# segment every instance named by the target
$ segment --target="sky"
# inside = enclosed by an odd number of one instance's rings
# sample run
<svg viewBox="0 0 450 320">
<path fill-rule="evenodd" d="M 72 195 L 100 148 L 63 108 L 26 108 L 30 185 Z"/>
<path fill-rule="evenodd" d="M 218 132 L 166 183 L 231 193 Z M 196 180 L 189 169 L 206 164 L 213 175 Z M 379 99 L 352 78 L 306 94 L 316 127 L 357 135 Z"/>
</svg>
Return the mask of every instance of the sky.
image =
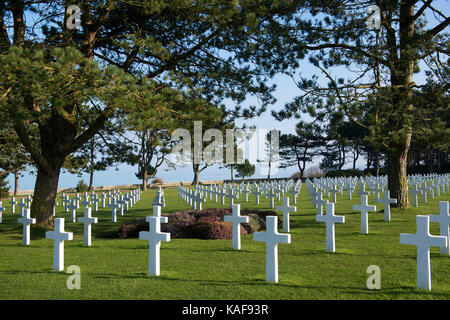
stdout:
<svg viewBox="0 0 450 320">
<path fill-rule="evenodd" d="M 293 133 L 297 119 L 288 119 L 281 122 L 274 119 L 271 115 L 272 110 L 278 111 L 282 109 L 286 103 L 290 102 L 300 91 L 295 85 L 292 79 L 285 75 L 277 75 L 270 81 L 277 84 L 277 88 L 274 95 L 277 100 L 276 103 L 268 107 L 266 112 L 259 117 L 244 121 L 247 126 L 253 125 L 258 129 L 262 129 L 271 130 L 275 128 L 280 130 L 281 134 L 286 133 Z M 94 186 L 136 184 L 141 182 L 134 176 L 138 168 L 124 164 L 117 167 L 108 168 L 108 170 L 96 172 L 94 178 Z M 192 181 L 193 177 L 193 172 L 191 166 L 177 168 L 176 170 L 170 169 L 163 165 L 158 171 L 157 176 L 166 182 Z M 208 168 L 200 174 L 200 180 L 207 180 L 230 179 L 230 171 L 227 169 L 222 169 L 216 165 Z M 59 181 L 59 188 L 66 188 L 75 187 L 82 178 L 87 184 L 90 178 L 86 173 L 80 177 L 66 172 L 62 172 Z M 24 172 L 19 185 L 20 190 L 33 190 L 35 182 L 35 175 L 27 172 Z M 305 76 L 309 78 L 314 74 L 321 76 L 316 68 L 311 65 L 307 60 L 303 60 L 300 64 L 299 71 Z M 271 177 L 289 177 L 299 169 L 293 167 L 285 169 L 280 169 Z M 436 6 L 447 13 L 449 6 L 448 0 L 437 1 Z M 253 178 L 263 178 L 267 175 L 260 169 L 258 164 L 256 164 L 257 168 Z M 426 80 L 423 73 L 416 74 L 414 80 L 418 83 L 422 83 Z M 344 77 L 351 75 L 349 70 L 341 69 L 339 75 Z M 321 158 L 316 158 L 312 163 L 308 163 L 307 167 L 315 166 L 319 164 Z M 11 190 L 14 185 L 14 176 L 9 174 L 8 179 Z M 365 159 L 360 159 L 357 163 L 357 167 L 363 168 L 365 165 Z M 255 103 L 254 98 L 250 97 L 245 102 L 249 104 Z M 243 120 L 238 120 L 236 125 L 240 126 L 245 123 Z M 312 119 L 306 115 L 302 120 L 309 121 Z M 347 168 L 351 166 L 351 160 L 343 167 Z"/>
</svg>

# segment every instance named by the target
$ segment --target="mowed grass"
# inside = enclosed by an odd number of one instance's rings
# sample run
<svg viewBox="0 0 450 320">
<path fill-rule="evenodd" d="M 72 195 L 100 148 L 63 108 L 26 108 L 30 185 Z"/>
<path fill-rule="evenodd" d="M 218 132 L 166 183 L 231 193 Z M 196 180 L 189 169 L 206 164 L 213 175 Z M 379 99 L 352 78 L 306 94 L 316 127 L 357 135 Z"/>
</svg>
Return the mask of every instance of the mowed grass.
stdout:
<svg viewBox="0 0 450 320">
<path fill-rule="evenodd" d="M 381 204 L 376 204 L 378 212 L 369 213 L 369 235 L 360 234 L 360 216 L 351 206 L 358 203 L 360 199 L 346 200 L 346 194 L 338 195 L 335 213 L 346 217 L 346 224 L 336 224 L 336 253 L 325 252 L 325 224 L 315 222 L 316 211 L 311 204 L 307 190 L 303 184 L 297 203 L 297 213 L 291 213 L 291 244 L 279 244 L 279 283 L 265 283 L 265 243 L 253 242 L 253 235 L 242 236 L 242 251 L 231 249 L 231 240 L 213 240 L 175 239 L 161 244 L 161 273 L 160 277 L 148 276 L 148 242 L 135 239 L 116 239 L 111 237 L 123 223 L 152 214 L 151 203 L 156 191 L 143 192 L 140 201 L 123 216 L 118 216 L 118 223 L 112 223 L 110 208 L 105 208 L 92 214 L 99 218 L 99 223 L 92 227 L 93 236 L 92 247 L 83 247 L 83 224 L 69 222 L 69 214 L 64 212 L 61 206 L 57 206 L 57 217 L 65 217 L 66 231 L 74 232 L 74 241 L 65 241 L 65 268 L 74 264 L 81 268 L 81 290 L 69 290 L 66 285 L 69 273 L 52 271 L 53 241 L 43 238 L 44 231 L 32 227 L 31 246 L 22 246 L 22 226 L 17 223 L 18 214 L 11 214 L 8 203 L 0 229 L 0 299 L 251 299 L 450 299 L 450 257 L 439 255 L 439 248 L 431 248 L 432 292 L 416 289 L 416 247 L 399 243 L 399 233 L 416 233 L 416 215 L 439 214 L 439 201 L 449 200 L 449 192 L 428 200 L 427 204 L 419 203 L 420 208 L 412 208 L 405 211 L 391 209 L 392 222 L 384 222 Z M 188 204 L 179 198 L 176 189 L 165 189 L 166 207 L 162 209 L 162 215 L 189 208 Z M 369 275 L 367 269 L 372 264 L 381 268 L 381 290 L 368 290 L 366 284 Z M 269 210 L 269 199 L 261 199 L 261 204 L 257 207 L 253 196 L 249 195 L 249 202 L 245 203 L 242 196 L 235 202 L 241 204 L 241 209 L 250 208 Z M 203 208 L 221 207 L 220 203 L 208 199 Z M 430 234 L 439 235 L 439 224 L 431 223 Z M 375 204 L 374 196 L 370 195 L 368 204 Z"/>
</svg>

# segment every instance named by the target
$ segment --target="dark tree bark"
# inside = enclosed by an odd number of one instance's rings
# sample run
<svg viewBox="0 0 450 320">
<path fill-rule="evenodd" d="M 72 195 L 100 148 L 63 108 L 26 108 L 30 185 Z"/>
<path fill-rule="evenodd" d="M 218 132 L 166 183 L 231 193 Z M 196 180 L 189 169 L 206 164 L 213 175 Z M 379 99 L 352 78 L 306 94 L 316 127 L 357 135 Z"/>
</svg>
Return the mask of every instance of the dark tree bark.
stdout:
<svg viewBox="0 0 450 320">
<path fill-rule="evenodd" d="M 14 174 L 14 196 L 17 196 L 19 189 L 19 171 L 15 171 Z"/>
</svg>

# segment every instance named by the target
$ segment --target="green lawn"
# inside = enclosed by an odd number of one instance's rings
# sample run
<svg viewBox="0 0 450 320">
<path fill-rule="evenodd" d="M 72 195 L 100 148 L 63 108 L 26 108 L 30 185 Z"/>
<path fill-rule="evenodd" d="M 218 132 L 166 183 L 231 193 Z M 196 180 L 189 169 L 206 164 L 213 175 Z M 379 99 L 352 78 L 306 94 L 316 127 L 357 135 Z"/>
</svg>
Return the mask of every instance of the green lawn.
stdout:
<svg viewBox="0 0 450 320">
<path fill-rule="evenodd" d="M 74 264 L 81 268 L 81 290 L 69 290 L 65 284 L 70 274 L 52 271 L 53 241 L 43 238 L 43 231 L 32 228 L 31 245 L 27 247 L 22 245 L 21 225 L 17 223 L 18 214 L 12 215 L 9 208 L 3 213 L 3 222 L 0 226 L 0 299 L 450 299 L 450 257 L 439 255 L 439 248 L 431 248 L 432 292 L 416 289 L 416 247 L 399 243 L 399 233 L 416 233 L 415 216 L 419 214 L 438 214 L 439 207 L 438 202 L 449 198 L 449 192 L 429 200 L 427 204 L 419 203 L 420 208 L 403 211 L 391 209 L 392 222 L 384 222 L 381 204 L 377 204 L 378 212 L 369 214 L 369 235 L 360 234 L 360 215 L 351 209 L 360 199 L 346 200 L 346 195 L 338 195 L 335 213 L 346 217 L 346 224 L 336 224 L 336 253 L 325 253 L 325 224 L 315 222 L 315 210 L 311 204 L 304 185 L 297 201 L 297 213 L 291 213 L 291 244 L 279 244 L 279 284 L 265 283 L 265 243 L 252 241 L 253 235 L 242 236 L 242 251 L 236 251 L 231 248 L 231 240 L 212 240 L 174 239 L 170 242 L 161 244 L 161 277 L 148 276 L 148 242 L 135 239 L 113 239 L 107 236 L 116 231 L 122 223 L 152 214 L 151 204 L 155 191 L 146 191 L 137 204 L 114 224 L 108 207 L 92 214 L 99 218 L 99 223 L 93 226 L 92 248 L 83 247 L 83 225 L 69 223 L 69 214 L 65 214 L 61 206 L 57 208 L 57 217 L 66 217 L 66 231 L 74 232 L 74 241 L 65 241 L 65 268 Z M 178 197 L 176 189 L 165 190 L 167 206 L 162 210 L 163 215 L 190 207 Z M 381 290 L 366 289 L 367 269 L 369 265 L 378 265 L 381 270 Z M 261 198 L 261 204 L 257 207 L 251 194 L 248 203 L 243 202 L 243 196 L 235 203 L 241 203 L 241 208 L 269 209 L 268 199 Z M 220 198 L 218 204 L 208 199 L 203 208 L 220 207 Z M 439 235 L 439 224 L 431 223 L 431 234 Z M 374 204 L 374 197 L 370 195 L 369 204 Z"/>
</svg>

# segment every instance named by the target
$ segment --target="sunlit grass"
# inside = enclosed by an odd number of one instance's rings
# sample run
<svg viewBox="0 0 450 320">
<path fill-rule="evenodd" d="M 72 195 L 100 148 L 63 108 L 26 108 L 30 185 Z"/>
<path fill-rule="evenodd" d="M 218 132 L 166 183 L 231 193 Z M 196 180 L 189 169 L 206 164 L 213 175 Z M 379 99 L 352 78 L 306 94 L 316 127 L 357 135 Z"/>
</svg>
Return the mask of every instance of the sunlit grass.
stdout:
<svg viewBox="0 0 450 320">
<path fill-rule="evenodd" d="M 69 290 L 65 284 L 70 274 L 52 271 L 53 241 L 43 238 L 44 231 L 32 227 L 31 246 L 22 246 L 21 225 L 17 223 L 18 214 L 11 215 L 9 206 L 3 214 L 3 222 L 0 226 L 0 299 L 7 299 L 450 299 L 450 257 L 439 255 L 439 248 L 431 248 L 432 292 L 416 289 L 416 247 L 399 244 L 399 233 L 415 233 L 415 215 L 420 214 L 438 214 L 439 201 L 448 200 L 449 192 L 429 200 L 427 204 L 419 203 L 420 207 L 401 211 L 395 208 L 391 210 L 392 222 L 384 222 L 381 204 L 377 204 L 378 213 L 369 213 L 369 235 L 360 234 L 360 215 L 352 209 L 352 205 L 358 203 L 360 199 L 346 200 L 346 195 L 339 195 L 335 213 L 346 217 L 346 223 L 336 225 L 336 253 L 325 253 L 325 224 L 315 222 L 316 209 L 312 207 L 304 185 L 297 201 L 297 213 L 291 213 L 291 244 L 279 244 L 279 284 L 265 283 L 265 247 L 263 243 L 252 241 L 253 235 L 242 236 L 242 251 L 236 251 L 231 248 L 231 240 L 174 239 L 161 245 L 161 277 L 148 276 L 148 242 L 135 239 L 121 239 L 111 238 L 123 223 L 152 214 L 151 204 L 155 191 L 144 192 L 140 202 L 122 216 L 118 216 L 118 223 L 112 223 L 110 208 L 105 208 L 92 214 L 99 218 L 99 223 L 92 227 L 93 233 L 92 247 L 83 247 L 83 224 L 71 223 L 60 205 L 57 209 L 57 217 L 66 217 L 66 231 L 74 232 L 74 241 L 65 241 L 65 266 L 78 265 L 81 270 L 81 290 Z M 185 202 L 178 197 L 176 189 L 166 189 L 166 207 L 162 209 L 162 215 L 189 208 Z M 381 290 L 369 290 L 366 286 L 368 275 L 366 271 L 369 265 L 378 265 L 381 270 Z M 243 196 L 235 203 L 241 203 L 241 209 L 250 208 L 269 209 L 269 200 L 262 197 L 260 207 L 255 204 L 254 198 L 250 194 L 248 203 L 243 202 Z M 203 208 L 220 207 L 220 198 L 217 204 L 208 198 Z M 439 235 L 439 225 L 432 222 L 430 233 Z M 375 204 L 374 197 L 370 195 L 368 204 Z"/>
</svg>

